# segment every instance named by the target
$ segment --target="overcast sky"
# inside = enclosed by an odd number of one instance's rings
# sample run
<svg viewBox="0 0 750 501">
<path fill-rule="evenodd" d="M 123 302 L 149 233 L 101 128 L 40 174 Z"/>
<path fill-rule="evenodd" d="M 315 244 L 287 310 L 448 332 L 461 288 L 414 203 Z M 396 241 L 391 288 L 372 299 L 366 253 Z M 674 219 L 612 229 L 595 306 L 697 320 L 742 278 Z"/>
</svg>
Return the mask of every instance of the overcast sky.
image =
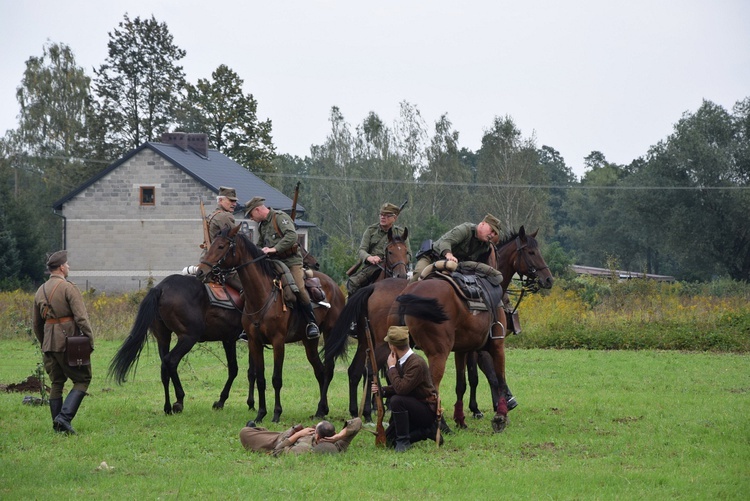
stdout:
<svg viewBox="0 0 750 501">
<path fill-rule="evenodd" d="M 685 111 L 695 111 L 705 98 L 730 109 L 736 101 L 750 96 L 750 0 L 521 0 L 410 1 L 304 0 L 148 0 L 0 0 L 0 133 L 15 127 L 19 109 L 15 96 L 28 57 L 41 55 L 46 40 L 67 43 L 89 75 L 106 60 L 108 36 L 127 13 L 132 17 L 154 18 L 167 24 L 175 43 L 188 53 L 181 62 L 192 84 L 224 63 L 239 74 L 257 101 L 259 119 L 271 118 L 276 152 L 308 156 L 311 144 L 321 144 L 329 133 L 330 106 L 338 106 L 349 124 L 358 125 L 372 110 L 390 125 L 397 117 L 402 100 L 416 105 L 431 128 L 444 112 L 460 134 L 460 145 L 477 151 L 483 134 L 497 116 L 511 115 L 525 138 L 534 135 L 538 146 L 547 145 L 557 149 L 577 175 L 584 173 L 583 158 L 597 149 L 611 162 L 625 164 L 646 153 L 649 147 L 666 138 Z"/>
</svg>

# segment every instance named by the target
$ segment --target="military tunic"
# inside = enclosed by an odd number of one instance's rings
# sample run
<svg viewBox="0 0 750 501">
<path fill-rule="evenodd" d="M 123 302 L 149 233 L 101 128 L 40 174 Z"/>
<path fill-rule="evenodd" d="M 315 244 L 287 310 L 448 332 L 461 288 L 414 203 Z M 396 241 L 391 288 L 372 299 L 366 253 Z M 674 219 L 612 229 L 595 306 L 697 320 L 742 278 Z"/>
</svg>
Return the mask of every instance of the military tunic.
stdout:
<svg viewBox="0 0 750 501">
<path fill-rule="evenodd" d="M 259 236 L 258 243 L 260 247 L 276 248 L 276 253 L 269 256 L 273 259 L 277 259 L 283 262 L 289 269 L 299 290 L 299 300 L 304 305 L 311 305 L 311 300 L 304 283 L 305 275 L 302 265 L 304 261 L 298 247 L 295 252 L 293 248 L 298 242 L 298 237 L 292 218 L 282 211 L 270 209 L 265 220 L 260 222 L 258 229 Z M 277 232 L 274 223 L 274 217 L 278 226 L 279 232 Z"/>
<path fill-rule="evenodd" d="M 33 313 L 33 331 L 40 343 L 44 358 L 45 369 L 51 378 L 50 399 L 61 397 L 64 384 L 68 378 L 74 382 L 74 389 L 86 392 L 92 376 L 91 366 L 70 367 L 65 359 L 66 338 L 76 334 L 76 330 L 88 337 L 93 351 L 94 344 L 92 331 L 82 295 L 75 284 L 58 275 L 52 275 L 47 282 L 38 289 L 35 295 Z"/>
<path fill-rule="evenodd" d="M 476 235 L 476 224 L 466 222 L 459 225 L 450 230 L 440 237 L 440 239 L 433 244 L 433 249 L 440 259 L 444 259 L 447 252 L 451 252 L 458 261 L 478 261 L 491 250 L 491 243 L 480 240 Z M 423 269 L 434 261 L 433 256 L 423 256 L 416 264 L 414 272 L 413 280 L 417 280 Z"/>
<path fill-rule="evenodd" d="M 235 219 L 232 213 L 219 207 L 211 215 L 207 217 L 209 237 L 212 243 L 214 239 L 223 229 L 227 228 L 231 229 L 236 226 Z"/>
<path fill-rule="evenodd" d="M 358 250 L 358 257 L 361 261 L 362 265 L 359 270 L 351 275 L 347 282 L 347 288 L 350 296 L 360 288 L 367 285 L 376 279 L 381 270 L 379 266 L 367 262 L 367 258 L 371 256 L 379 256 L 384 262 L 385 258 L 386 249 L 388 245 L 388 231 L 384 231 L 379 223 L 367 227 L 363 235 L 360 246 Z M 401 226 L 392 225 L 392 235 L 403 235 L 404 230 Z M 408 238 L 404 242 L 408 250 L 407 265 L 411 262 L 411 257 L 410 244 Z"/>
</svg>

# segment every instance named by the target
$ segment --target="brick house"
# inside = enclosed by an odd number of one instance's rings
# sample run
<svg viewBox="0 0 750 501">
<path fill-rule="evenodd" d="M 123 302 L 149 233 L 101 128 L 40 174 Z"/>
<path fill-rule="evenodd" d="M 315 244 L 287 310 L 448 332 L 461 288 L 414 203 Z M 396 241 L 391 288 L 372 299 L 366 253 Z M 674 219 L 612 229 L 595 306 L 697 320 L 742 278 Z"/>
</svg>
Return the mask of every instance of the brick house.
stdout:
<svg viewBox="0 0 750 501">
<path fill-rule="evenodd" d="M 69 251 L 71 266 L 70 278 L 82 289 L 112 292 L 124 292 L 145 287 L 150 277 L 156 282 L 171 274 L 178 273 L 185 266 L 198 263 L 203 237 L 199 202 L 203 200 L 207 215 L 214 210 L 220 185 L 235 187 L 240 204 L 255 196 L 264 196 L 269 207 L 290 211 L 292 200 L 217 150 L 208 148 L 207 134 L 167 133 L 162 135 L 161 142 L 147 142 L 133 150 L 70 193 L 54 203 L 52 211 L 62 219 L 62 245 Z M 313 225 L 297 219 L 301 243 L 306 246 L 307 230 Z M 240 213 L 235 214 L 236 222 L 246 224 L 253 230 L 257 225 Z M 298 205 L 297 214 L 304 215 L 304 207 Z"/>
</svg>

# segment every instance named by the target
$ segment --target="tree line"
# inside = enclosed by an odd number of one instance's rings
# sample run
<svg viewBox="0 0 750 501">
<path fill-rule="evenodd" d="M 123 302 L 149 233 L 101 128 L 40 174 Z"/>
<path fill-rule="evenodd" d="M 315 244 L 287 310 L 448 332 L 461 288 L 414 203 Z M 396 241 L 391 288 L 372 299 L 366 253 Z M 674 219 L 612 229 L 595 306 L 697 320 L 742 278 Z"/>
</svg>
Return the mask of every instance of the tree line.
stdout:
<svg viewBox="0 0 750 501">
<path fill-rule="evenodd" d="M 343 281 L 365 227 L 376 222 L 380 204 L 408 202 L 398 222 L 409 227 L 413 246 L 465 221 L 478 222 L 488 212 L 498 217 L 507 232 L 522 226 L 538 230 L 546 259 L 558 276 L 572 263 L 673 275 L 682 280 L 707 280 L 718 276 L 750 281 L 750 96 L 738 101 L 730 111 L 709 101 L 678 118 L 672 133 L 627 165 L 611 164 L 602 152 L 592 151 L 585 159 L 585 173 L 579 180 L 557 150 L 521 132 L 511 116 L 496 116 L 475 152 L 460 146 L 459 136 L 446 113 L 429 126 L 415 105 L 402 101 L 398 118 L 388 125 L 373 111 L 353 126 L 335 105 L 330 109 L 330 130 L 323 144 L 313 145 L 304 158 L 275 151 L 271 120 L 258 118 L 258 101 L 243 89 L 243 78 L 221 63 L 209 77 L 188 83 L 180 63 L 187 53 L 176 45 L 165 22 L 126 16 L 109 35 L 107 59 L 90 75 L 76 63 L 73 50 L 63 43 L 46 43 L 40 56 L 30 56 L 16 95 L 19 106 L 18 126 L 0 138 L 0 288 L 30 287 L 44 277 L 40 256 L 61 246 L 61 220 L 50 212 L 52 203 L 143 142 L 158 140 L 163 131 L 207 132 L 210 144 L 283 192 L 291 195 L 298 180 L 303 182 L 300 200 L 307 210 L 306 218 L 316 226 L 311 233 L 311 248 L 330 275 Z"/>
</svg>

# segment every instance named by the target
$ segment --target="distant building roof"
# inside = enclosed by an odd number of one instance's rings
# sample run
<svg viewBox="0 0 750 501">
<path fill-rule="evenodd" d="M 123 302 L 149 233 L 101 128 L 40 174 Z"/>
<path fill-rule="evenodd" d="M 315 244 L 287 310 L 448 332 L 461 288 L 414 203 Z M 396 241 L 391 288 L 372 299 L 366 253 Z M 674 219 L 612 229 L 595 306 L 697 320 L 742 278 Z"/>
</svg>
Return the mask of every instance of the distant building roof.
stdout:
<svg viewBox="0 0 750 501">
<path fill-rule="evenodd" d="M 675 277 L 671 276 L 641 273 L 637 272 L 618 270 L 612 270 L 605 268 L 600 268 L 578 265 L 572 265 L 571 268 L 579 275 L 587 275 L 611 278 L 613 273 L 617 275 L 619 279 L 646 278 L 660 281 L 675 282 Z"/>
<path fill-rule="evenodd" d="M 292 206 L 292 200 L 230 158 L 215 149 L 206 149 L 207 154 L 203 155 L 191 147 L 183 148 L 177 145 L 157 142 L 146 142 L 100 172 L 53 204 L 54 210 L 62 210 L 62 205 L 146 148 L 152 150 L 217 194 L 220 186 L 235 187 L 239 203 L 245 203 L 255 196 L 266 197 L 266 205 L 275 209 L 290 211 Z M 304 216 L 304 206 L 297 204 L 297 215 Z M 298 221 L 299 226 L 311 225 L 302 221 Z"/>
</svg>

